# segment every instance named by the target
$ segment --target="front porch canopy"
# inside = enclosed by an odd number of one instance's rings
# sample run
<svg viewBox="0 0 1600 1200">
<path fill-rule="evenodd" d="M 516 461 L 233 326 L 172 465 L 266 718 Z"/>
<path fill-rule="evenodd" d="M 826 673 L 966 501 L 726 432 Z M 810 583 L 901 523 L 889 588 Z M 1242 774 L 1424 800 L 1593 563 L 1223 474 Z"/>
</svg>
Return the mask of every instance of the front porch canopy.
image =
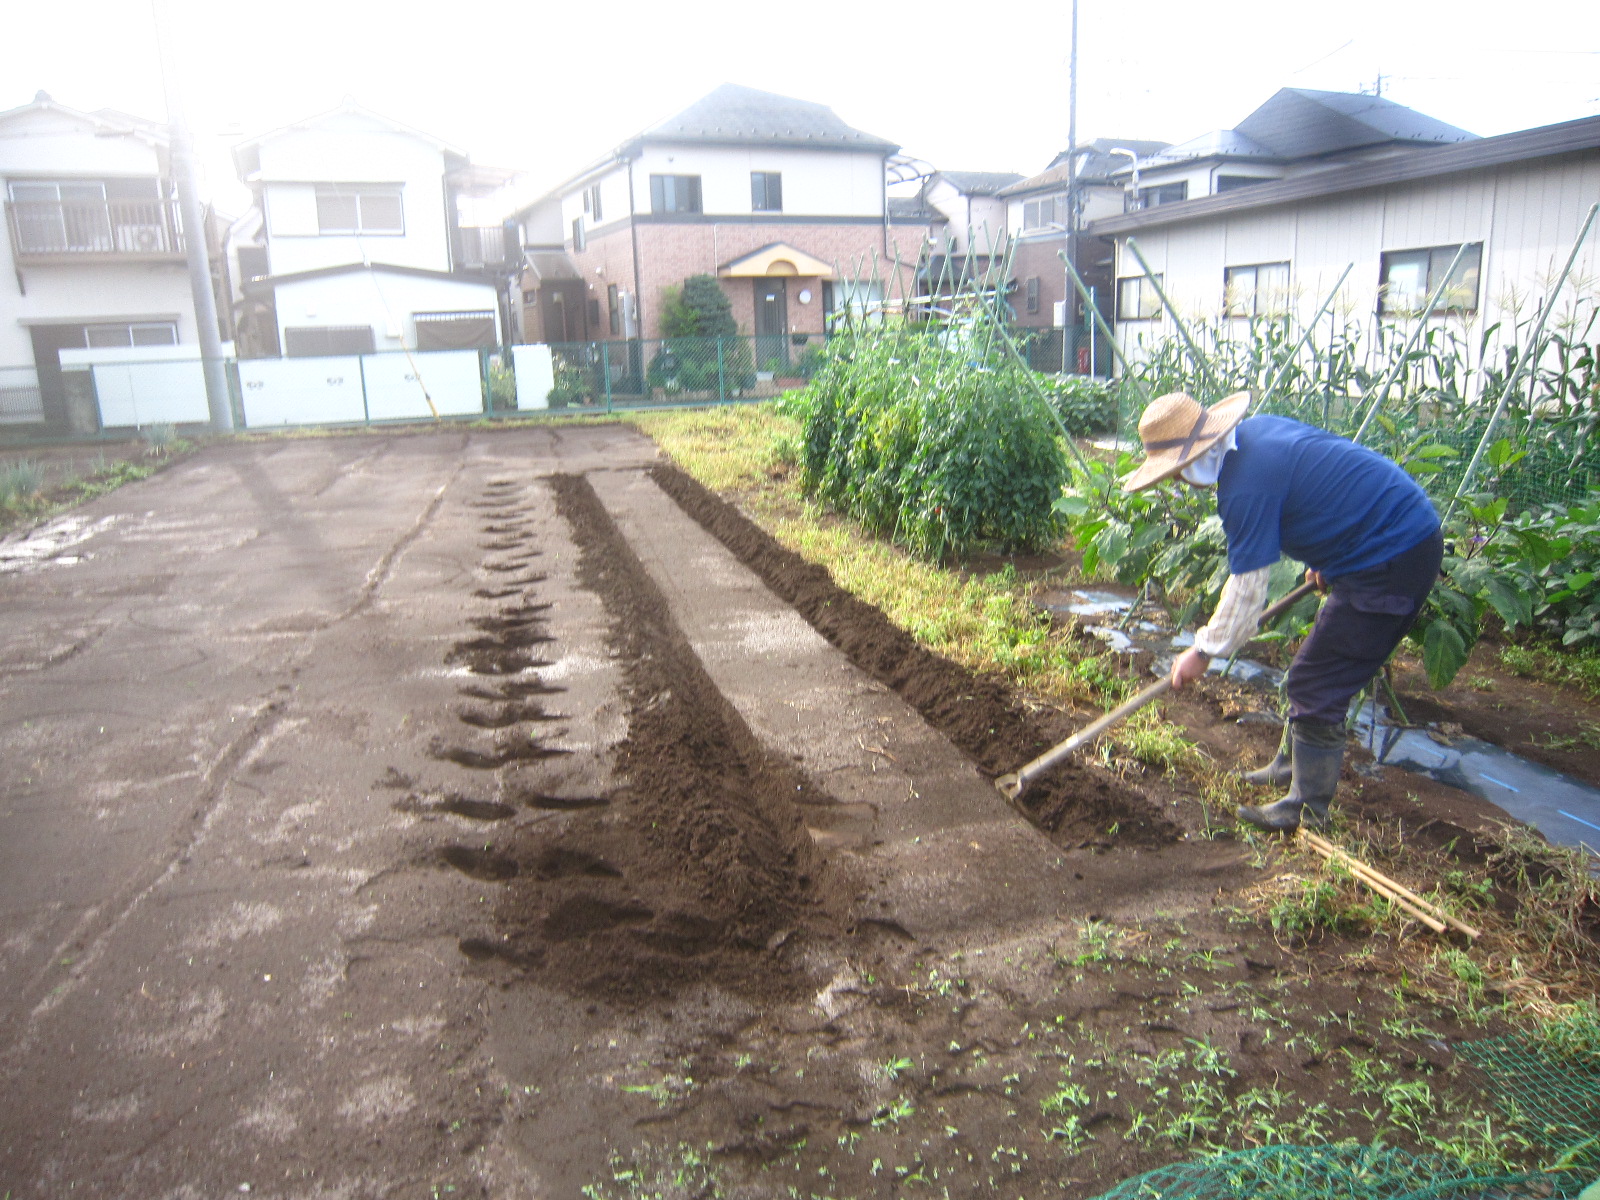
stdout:
<svg viewBox="0 0 1600 1200">
<path fill-rule="evenodd" d="M 786 243 L 773 243 L 720 266 L 717 274 L 723 278 L 750 278 L 799 276 L 832 279 L 834 272 L 831 265 Z"/>
</svg>

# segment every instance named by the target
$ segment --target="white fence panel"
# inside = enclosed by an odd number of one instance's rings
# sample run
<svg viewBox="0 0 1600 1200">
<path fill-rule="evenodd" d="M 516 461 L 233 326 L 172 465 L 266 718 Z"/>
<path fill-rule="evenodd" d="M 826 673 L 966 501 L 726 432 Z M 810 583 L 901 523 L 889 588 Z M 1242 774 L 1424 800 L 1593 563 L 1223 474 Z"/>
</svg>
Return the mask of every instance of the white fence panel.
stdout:
<svg viewBox="0 0 1600 1200">
<path fill-rule="evenodd" d="M 193 345 L 167 345 L 144 347 L 112 347 L 61 350 L 60 359 L 63 370 L 90 368 L 102 427 L 109 428 L 162 424 L 207 423 L 210 419 L 203 366 Z"/>
<path fill-rule="evenodd" d="M 531 344 L 512 346 L 512 362 L 517 392 L 517 408 L 523 411 L 549 408 L 549 395 L 554 386 L 553 354 L 549 345 Z"/>
<path fill-rule="evenodd" d="M 153 424 L 204 423 L 210 421 L 203 366 L 199 361 L 181 362 L 96 365 L 92 368 L 102 427 L 145 426 Z"/>
<path fill-rule="evenodd" d="M 432 417 L 426 397 L 430 397 L 439 416 L 481 414 L 484 410 L 482 379 L 478 352 L 473 349 L 402 354 L 364 356 L 368 417 L 373 421 Z"/>
<path fill-rule="evenodd" d="M 366 419 L 362 382 L 362 363 L 358 356 L 239 360 L 238 364 L 245 424 L 248 428 L 325 423 L 359 423 Z"/>
</svg>

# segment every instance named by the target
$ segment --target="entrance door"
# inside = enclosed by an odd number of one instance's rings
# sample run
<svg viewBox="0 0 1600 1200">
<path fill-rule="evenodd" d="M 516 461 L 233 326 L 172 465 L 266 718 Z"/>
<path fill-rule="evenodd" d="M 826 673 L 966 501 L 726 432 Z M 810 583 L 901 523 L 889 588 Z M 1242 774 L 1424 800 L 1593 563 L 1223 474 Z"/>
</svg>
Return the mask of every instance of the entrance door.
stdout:
<svg viewBox="0 0 1600 1200">
<path fill-rule="evenodd" d="M 61 349 L 82 349 L 88 345 L 84 325 L 32 326 L 29 331 L 31 337 L 45 423 L 52 434 L 63 434 L 73 431 L 59 355 Z"/>
<path fill-rule="evenodd" d="M 786 278 L 759 278 L 754 281 L 756 369 L 761 371 L 781 370 L 789 367 Z"/>
</svg>

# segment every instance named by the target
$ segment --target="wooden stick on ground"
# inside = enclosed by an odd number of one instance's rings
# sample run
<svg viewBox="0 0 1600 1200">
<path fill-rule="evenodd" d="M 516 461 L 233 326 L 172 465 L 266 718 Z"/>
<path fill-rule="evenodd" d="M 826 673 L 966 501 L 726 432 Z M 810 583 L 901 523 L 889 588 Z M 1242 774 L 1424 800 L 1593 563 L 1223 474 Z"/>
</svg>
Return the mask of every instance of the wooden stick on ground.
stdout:
<svg viewBox="0 0 1600 1200">
<path fill-rule="evenodd" d="M 1481 937 L 1480 931 L 1452 916 L 1373 867 L 1356 858 L 1319 835 L 1302 827 L 1299 832 L 1302 840 L 1325 858 L 1339 862 L 1361 881 L 1388 898 L 1438 932 L 1444 932 L 1447 926 L 1458 929 L 1471 939 Z"/>
<path fill-rule="evenodd" d="M 1391 902 L 1394 906 L 1438 933 L 1446 932 L 1448 927 L 1445 923 L 1425 912 L 1382 883 L 1362 873 L 1354 862 L 1343 858 L 1335 852 L 1314 844 L 1308 840 L 1306 844 L 1327 861 L 1341 863 L 1358 882 Z"/>
</svg>

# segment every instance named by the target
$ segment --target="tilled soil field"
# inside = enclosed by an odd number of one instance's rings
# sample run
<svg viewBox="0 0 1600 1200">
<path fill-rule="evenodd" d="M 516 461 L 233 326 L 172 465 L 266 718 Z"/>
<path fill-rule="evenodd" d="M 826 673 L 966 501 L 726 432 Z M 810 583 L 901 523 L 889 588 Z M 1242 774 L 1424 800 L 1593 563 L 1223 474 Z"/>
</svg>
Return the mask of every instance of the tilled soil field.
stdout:
<svg viewBox="0 0 1600 1200">
<path fill-rule="evenodd" d="M 0 878 L 5 1110 L 0 1116 L 0 1187 L 13 1196 L 539 1197 L 681 1195 L 1093 1195 L 1136 1171 L 1185 1156 L 1223 1127 L 1246 1143 L 1406 1136 L 1340 1064 L 1359 1057 L 1384 1084 L 1425 1084 L 1440 1126 L 1485 1104 L 1482 1082 L 1453 1055 L 1454 1019 L 1420 1006 L 1400 1020 L 1385 962 L 1335 968 L 1342 945 L 1276 939 L 1252 903 L 1274 880 L 1272 855 L 1217 836 L 1190 783 L 1075 761 L 1030 793 L 1024 822 L 989 783 L 1064 735 L 1073 723 L 927 652 L 619 427 L 354 437 L 217 447 L 89 506 L 0 579 L 8 619 L 0 654 Z M 1350 772 L 1351 807 L 1445 845 L 1466 845 L 1495 813 L 1445 788 Z M 1227 716 L 1231 698 L 1208 691 L 1176 709 L 1216 757 L 1258 753 L 1270 737 Z"/>
</svg>

